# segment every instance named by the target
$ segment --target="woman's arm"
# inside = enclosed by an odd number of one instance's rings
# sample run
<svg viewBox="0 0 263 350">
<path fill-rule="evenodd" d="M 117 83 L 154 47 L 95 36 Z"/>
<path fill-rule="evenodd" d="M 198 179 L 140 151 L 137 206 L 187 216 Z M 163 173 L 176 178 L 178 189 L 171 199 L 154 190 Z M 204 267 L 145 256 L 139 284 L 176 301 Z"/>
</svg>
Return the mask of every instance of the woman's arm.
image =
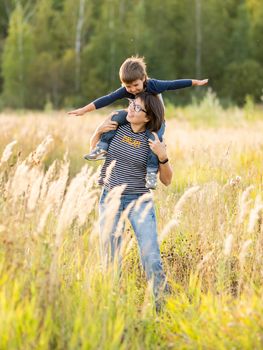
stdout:
<svg viewBox="0 0 263 350">
<path fill-rule="evenodd" d="M 159 178 L 162 183 L 166 186 L 170 185 L 172 180 L 173 172 L 169 162 L 166 150 L 166 146 L 164 142 L 160 142 L 158 135 L 154 132 L 153 132 L 155 139 L 154 141 L 150 139 L 149 140 L 149 145 L 151 149 L 157 156 L 160 162 L 165 162 L 164 164 L 160 163 L 159 164 Z"/>
<path fill-rule="evenodd" d="M 93 150 L 96 146 L 102 134 L 108 131 L 116 130 L 118 126 L 118 123 L 114 121 L 111 120 L 112 115 L 116 114 L 115 113 L 114 111 L 113 113 L 111 113 L 109 117 L 100 124 L 96 129 L 91 137 L 90 142 L 90 150 Z"/>
<path fill-rule="evenodd" d="M 172 169 L 168 161 L 167 163 L 163 164 L 160 163 L 159 170 L 159 178 L 162 183 L 166 186 L 170 185 L 171 183 L 172 178 L 173 174 Z"/>
</svg>

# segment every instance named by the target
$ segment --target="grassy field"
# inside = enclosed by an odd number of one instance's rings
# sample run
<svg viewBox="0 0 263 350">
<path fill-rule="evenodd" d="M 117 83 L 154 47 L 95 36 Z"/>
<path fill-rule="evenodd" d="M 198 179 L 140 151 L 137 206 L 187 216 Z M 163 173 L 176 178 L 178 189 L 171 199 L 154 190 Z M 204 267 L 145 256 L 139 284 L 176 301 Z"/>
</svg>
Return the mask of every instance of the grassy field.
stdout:
<svg viewBox="0 0 263 350">
<path fill-rule="evenodd" d="M 81 157 L 88 151 L 89 139 L 96 126 L 107 115 L 94 113 L 81 118 L 67 117 L 65 112 L 36 113 L 32 112 L 5 112 L 0 115 L 1 141 L 0 192 L 0 349 L 190 349 L 263 349 L 263 266 L 263 201 L 262 197 L 263 141 L 263 110 L 248 103 L 243 110 L 236 108 L 223 110 L 211 94 L 201 105 L 175 109 L 170 106 L 166 109 L 167 121 L 166 141 L 174 175 L 172 183 L 167 189 L 159 183 L 154 195 L 163 262 L 172 290 L 161 313 L 156 314 L 150 290 L 140 266 L 135 239 L 128 225 L 125 233 L 126 245 L 123 251 L 123 270 L 120 278 L 114 265 L 105 269 L 100 255 L 97 207 L 100 190 L 96 184 L 99 163 L 85 163 Z"/>
</svg>

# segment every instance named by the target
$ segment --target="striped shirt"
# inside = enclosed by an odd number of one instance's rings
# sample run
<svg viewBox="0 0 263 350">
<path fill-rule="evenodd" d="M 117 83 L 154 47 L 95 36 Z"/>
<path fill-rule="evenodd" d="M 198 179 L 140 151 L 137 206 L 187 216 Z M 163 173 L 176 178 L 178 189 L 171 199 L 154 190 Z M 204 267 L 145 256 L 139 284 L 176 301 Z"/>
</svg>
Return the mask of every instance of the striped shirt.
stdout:
<svg viewBox="0 0 263 350">
<path fill-rule="evenodd" d="M 118 127 L 115 135 L 110 144 L 105 162 L 102 168 L 98 183 L 105 186 L 108 191 L 115 187 L 126 184 L 126 187 L 123 194 L 142 194 L 150 191 L 145 187 L 145 183 L 147 160 L 149 151 L 148 138 L 145 131 L 136 133 L 132 131 L 130 123 Z M 107 168 L 110 169 L 110 166 L 113 161 L 116 161 L 115 165 L 111 170 L 109 174 L 107 174 Z"/>
</svg>

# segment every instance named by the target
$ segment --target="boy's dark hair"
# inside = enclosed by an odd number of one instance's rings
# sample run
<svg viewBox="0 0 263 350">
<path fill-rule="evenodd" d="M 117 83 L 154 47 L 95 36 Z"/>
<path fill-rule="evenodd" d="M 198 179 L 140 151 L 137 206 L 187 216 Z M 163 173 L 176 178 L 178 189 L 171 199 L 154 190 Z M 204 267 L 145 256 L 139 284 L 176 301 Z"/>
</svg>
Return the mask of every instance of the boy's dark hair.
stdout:
<svg viewBox="0 0 263 350">
<path fill-rule="evenodd" d="M 132 56 L 132 57 L 127 58 L 122 64 L 119 71 L 119 75 L 121 82 L 129 84 L 139 79 L 142 80 L 147 79 L 146 64 L 143 57 L 136 56 Z"/>
<path fill-rule="evenodd" d="M 162 124 L 164 121 L 164 107 L 162 102 L 160 98 L 156 95 L 151 93 L 146 92 L 142 92 L 138 94 L 137 93 L 136 98 L 140 98 L 143 102 L 145 106 L 145 109 L 150 120 L 149 121 L 146 125 L 148 130 L 152 131 L 156 131 L 160 129 Z"/>
</svg>

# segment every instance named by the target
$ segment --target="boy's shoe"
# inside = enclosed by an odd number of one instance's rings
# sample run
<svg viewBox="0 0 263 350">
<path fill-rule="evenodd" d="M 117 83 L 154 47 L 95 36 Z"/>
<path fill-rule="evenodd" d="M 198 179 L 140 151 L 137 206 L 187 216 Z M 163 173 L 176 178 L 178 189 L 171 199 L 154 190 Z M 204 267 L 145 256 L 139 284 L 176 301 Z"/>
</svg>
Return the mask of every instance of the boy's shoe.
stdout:
<svg viewBox="0 0 263 350">
<path fill-rule="evenodd" d="M 156 189 L 157 181 L 157 174 L 152 172 L 150 172 L 146 174 L 146 188 L 151 189 Z"/>
<path fill-rule="evenodd" d="M 107 151 L 101 148 L 97 147 L 88 154 L 84 156 L 84 159 L 89 160 L 104 160 L 106 157 Z"/>
</svg>

